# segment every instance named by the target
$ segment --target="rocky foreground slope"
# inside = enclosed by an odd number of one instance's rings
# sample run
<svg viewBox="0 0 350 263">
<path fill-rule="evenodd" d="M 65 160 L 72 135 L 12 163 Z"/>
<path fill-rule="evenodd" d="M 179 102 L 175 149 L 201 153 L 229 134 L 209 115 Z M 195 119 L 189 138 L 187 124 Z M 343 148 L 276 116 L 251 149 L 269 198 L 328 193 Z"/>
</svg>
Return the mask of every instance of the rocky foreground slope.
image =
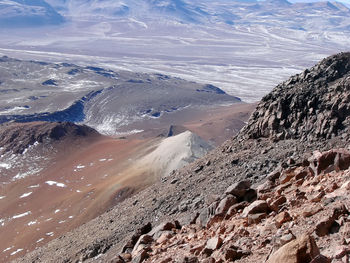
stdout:
<svg viewBox="0 0 350 263">
<path fill-rule="evenodd" d="M 265 262 L 343 262 L 348 260 L 349 225 L 348 172 L 350 155 L 347 151 L 349 139 L 348 128 L 348 111 L 350 104 L 346 98 L 350 86 L 348 81 L 350 53 L 342 53 L 323 60 L 318 65 L 280 85 L 258 105 L 247 126 L 239 135 L 194 163 L 172 174 L 132 197 L 117 205 L 110 211 L 28 255 L 16 262 L 141 262 Z"/>
</svg>

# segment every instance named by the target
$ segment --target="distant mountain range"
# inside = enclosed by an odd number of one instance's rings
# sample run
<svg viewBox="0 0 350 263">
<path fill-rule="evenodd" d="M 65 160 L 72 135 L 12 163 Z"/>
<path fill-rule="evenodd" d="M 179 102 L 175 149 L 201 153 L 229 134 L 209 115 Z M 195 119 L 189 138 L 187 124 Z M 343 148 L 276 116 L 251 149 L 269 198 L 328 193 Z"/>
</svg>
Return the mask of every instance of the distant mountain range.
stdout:
<svg viewBox="0 0 350 263">
<path fill-rule="evenodd" d="M 24 27 L 50 25 L 55 25 L 63 23 L 65 19 L 49 4 L 42 0 L 5 0 L 0 2 L 0 27 Z"/>
<path fill-rule="evenodd" d="M 230 95 L 238 96 L 245 101 L 257 101 L 283 79 L 313 64 L 321 58 L 339 52 L 346 51 L 350 45 L 350 10 L 346 5 L 339 2 L 325 2 L 297 3 L 284 0 L 268 0 L 262 1 L 248 0 L 69 0 L 0 0 L 0 55 L 24 59 L 91 65 L 115 70 L 124 69 L 136 72 L 156 72 L 202 83 L 210 83 L 221 88 Z"/>
<path fill-rule="evenodd" d="M 291 27 L 305 30 L 311 27 L 334 27 L 340 30 L 349 29 L 349 18 L 350 11 L 344 4 L 337 2 L 291 3 L 285 0 L 247 1 L 230 1 L 224 0 L 220 1 L 156 0 L 143 0 L 139 1 L 133 0 L 128 1 L 116 0 L 37 0 L 33 1 L 25 0 L 1 0 L 0 5 L 0 26 L 6 27 L 40 26 L 61 24 L 67 21 L 83 19 L 94 20 L 112 20 L 124 18 L 132 18 L 145 22 L 150 20 L 175 21 L 182 23 L 195 23 L 199 24 L 218 23 L 223 23 L 231 25 L 238 24 L 261 24 L 288 23 Z"/>
</svg>

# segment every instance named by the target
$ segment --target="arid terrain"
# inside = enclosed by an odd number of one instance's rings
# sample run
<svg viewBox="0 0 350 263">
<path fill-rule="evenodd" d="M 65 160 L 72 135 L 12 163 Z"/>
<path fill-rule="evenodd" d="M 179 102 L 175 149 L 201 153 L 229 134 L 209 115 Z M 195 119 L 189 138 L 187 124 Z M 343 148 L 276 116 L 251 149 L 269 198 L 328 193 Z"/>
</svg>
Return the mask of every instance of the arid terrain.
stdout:
<svg viewBox="0 0 350 263">
<path fill-rule="evenodd" d="M 119 203 L 105 213 L 28 254 L 15 262 L 209 262 L 284 262 L 347 262 L 349 238 L 349 201 L 347 197 L 350 159 L 348 130 L 350 117 L 349 90 L 350 53 L 342 53 L 330 57 L 279 85 L 259 103 L 245 127 L 234 137 L 196 161 L 157 180 L 150 186 Z"/>
<path fill-rule="evenodd" d="M 254 105 L 243 104 L 239 105 L 217 107 L 207 110 L 189 111 L 185 118 L 171 116 L 147 131 L 126 137 L 112 137 L 100 135 L 92 129 L 75 125 L 38 122 L 30 123 L 16 123 L 2 124 L 0 137 L 2 154 L 0 161 L 2 183 L 0 195 L 1 226 L 3 239 L 1 243 L 2 261 L 7 261 L 34 249 L 91 220 L 125 199 L 152 184 L 171 171 L 199 158 L 215 145 L 237 133 L 247 119 Z M 152 127 L 151 124 L 144 123 L 143 127 Z M 195 133 L 182 133 L 188 129 Z M 169 125 L 174 122 L 178 125 Z M 191 145 L 186 147 L 188 141 Z M 196 134 L 201 135 L 201 140 Z"/>
</svg>

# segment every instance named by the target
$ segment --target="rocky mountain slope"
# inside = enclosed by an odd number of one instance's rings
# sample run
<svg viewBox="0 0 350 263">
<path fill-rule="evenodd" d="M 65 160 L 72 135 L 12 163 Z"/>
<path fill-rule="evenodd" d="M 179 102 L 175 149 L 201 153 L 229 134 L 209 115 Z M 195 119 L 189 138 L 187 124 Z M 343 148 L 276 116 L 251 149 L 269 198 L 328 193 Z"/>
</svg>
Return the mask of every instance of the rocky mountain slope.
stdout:
<svg viewBox="0 0 350 263">
<path fill-rule="evenodd" d="M 289 262 L 344 262 L 349 251 L 341 246 L 348 245 L 348 200 L 346 196 L 348 180 L 349 154 L 345 149 L 328 151 L 339 148 L 348 148 L 349 135 L 346 131 L 347 110 L 340 119 L 342 125 L 321 116 L 334 117 L 335 108 L 341 105 L 329 103 L 333 96 L 325 96 L 329 91 L 338 96 L 347 109 L 348 104 L 340 94 L 350 88 L 344 77 L 348 76 L 349 53 L 342 53 L 324 60 L 304 74 L 294 76 L 274 90 L 280 93 L 277 102 L 273 94 L 266 96 L 252 116 L 246 128 L 236 137 L 228 141 L 201 159 L 172 174 L 132 197 L 117 205 L 110 211 L 15 262 L 129 262 L 142 262 L 148 258 L 149 262 L 229 262 L 235 260 L 239 262 L 263 261 L 268 258 L 269 262 L 280 262 L 285 260 L 286 250 L 290 252 Z M 319 129 L 306 126 L 296 132 L 290 128 L 305 113 L 311 114 L 318 104 L 322 110 L 315 118 L 321 118 L 330 127 Z M 297 109 L 294 103 L 299 98 L 308 98 L 299 107 L 300 114 L 282 114 L 287 107 L 294 113 Z M 281 131 L 271 124 L 259 125 L 270 118 L 278 121 L 282 127 Z M 283 105 L 283 111 L 277 106 L 279 98 L 288 98 Z M 282 131 L 293 136 L 279 136 L 276 140 L 274 136 Z M 262 109 L 270 104 L 272 109 L 263 114 Z M 307 228 L 307 236 L 300 235 Z M 238 186 L 227 188 L 238 181 Z M 306 81 L 316 75 L 315 81 Z M 298 251 L 298 247 L 302 248 L 302 255 Z M 303 135 L 307 140 L 301 142 Z M 334 249 L 339 246 L 339 253 Z"/>
<path fill-rule="evenodd" d="M 311 69 L 307 69 L 302 73 L 294 76 L 276 87 L 273 91 L 263 98 L 261 102 L 252 116 L 250 122 L 244 129 L 241 134 L 250 138 L 270 137 L 275 140 L 287 139 L 292 138 L 304 141 L 322 138 L 329 139 L 335 136 L 348 132 L 350 108 L 349 109 L 350 93 L 349 89 L 350 81 L 350 53 L 343 53 L 325 59 Z"/>
</svg>

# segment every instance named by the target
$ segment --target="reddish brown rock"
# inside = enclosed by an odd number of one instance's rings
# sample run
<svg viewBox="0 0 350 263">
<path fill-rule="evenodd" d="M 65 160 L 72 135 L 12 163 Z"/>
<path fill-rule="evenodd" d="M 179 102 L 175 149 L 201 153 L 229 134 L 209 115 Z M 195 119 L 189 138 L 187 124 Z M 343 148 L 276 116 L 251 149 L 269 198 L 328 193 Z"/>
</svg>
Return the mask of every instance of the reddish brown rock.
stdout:
<svg viewBox="0 0 350 263">
<path fill-rule="evenodd" d="M 310 174 L 311 176 L 311 170 L 312 172 L 311 168 L 307 167 L 305 167 L 300 170 L 295 171 L 295 180 L 298 180 L 303 179 L 308 175 Z"/>
<path fill-rule="evenodd" d="M 159 244 L 162 244 L 168 241 L 173 235 L 169 232 L 166 232 L 164 233 L 158 238 L 156 242 Z"/>
<path fill-rule="evenodd" d="M 321 211 L 322 211 L 323 207 L 319 204 L 312 206 L 308 206 L 304 208 L 302 213 L 303 217 L 310 217 L 316 214 Z"/>
<path fill-rule="evenodd" d="M 270 257 L 266 263 L 310 263 L 314 258 L 320 254 L 316 243 L 312 236 L 304 235 L 299 238 L 288 243 L 280 248 L 274 253 Z"/>
<path fill-rule="evenodd" d="M 274 185 L 274 183 L 272 181 L 268 180 L 266 181 L 262 184 L 259 185 L 256 189 L 259 194 L 260 195 L 264 193 L 270 192 L 272 189 Z"/>
<path fill-rule="evenodd" d="M 316 226 L 315 232 L 318 236 L 322 237 L 323 236 L 328 235 L 334 222 L 335 222 L 335 218 L 332 216 L 328 217 L 327 217 L 320 221 Z"/>
<path fill-rule="evenodd" d="M 237 203 L 237 198 L 235 196 L 228 194 L 225 198 L 221 200 L 217 208 L 216 209 L 215 214 L 218 215 L 224 215 L 228 210 L 231 206 Z"/>
<path fill-rule="evenodd" d="M 310 201 L 316 203 L 320 202 L 325 195 L 325 191 L 324 190 L 320 190 L 319 192 L 314 195 L 310 197 Z"/>
<path fill-rule="evenodd" d="M 275 182 L 276 179 L 280 177 L 281 173 L 281 168 L 277 168 L 277 169 L 270 173 L 267 177 L 268 180 L 272 182 Z"/>
<path fill-rule="evenodd" d="M 275 224 L 277 228 L 280 228 L 284 223 L 292 220 L 292 218 L 288 212 L 284 211 L 280 213 L 276 216 L 275 220 Z"/>
<path fill-rule="evenodd" d="M 328 173 L 335 170 L 336 171 L 344 170 L 349 168 L 350 164 L 350 153 L 347 151 L 343 149 L 335 149 L 321 153 L 318 153 L 317 155 L 313 157 L 312 163 L 316 164 L 315 168 L 317 175 L 323 172 Z"/>
<path fill-rule="evenodd" d="M 269 202 L 268 201 L 270 209 L 276 212 L 278 212 L 282 205 L 286 203 L 287 200 L 285 196 L 281 195 L 283 196 L 278 197 L 276 200 Z"/>
<path fill-rule="evenodd" d="M 190 249 L 190 253 L 195 254 L 193 255 L 197 255 L 201 253 L 205 246 L 205 244 L 200 244 L 202 245 L 198 245 Z"/>
<path fill-rule="evenodd" d="M 259 213 L 257 214 L 252 214 L 248 215 L 248 223 L 249 225 L 253 224 L 257 224 L 261 222 L 262 220 L 262 219 L 266 218 L 267 214 L 265 213 Z"/>
<path fill-rule="evenodd" d="M 287 183 L 295 176 L 294 173 L 290 172 L 289 173 L 285 172 L 283 173 L 282 173 L 279 179 L 280 180 L 280 184 L 284 184 Z"/>
<path fill-rule="evenodd" d="M 268 213 L 269 211 L 269 207 L 266 201 L 262 200 L 258 200 L 256 201 L 255 201 L 243 210 L 242 215 L 242 217 L 246 217 L 250 214 L 264 213 Z"/>
</svg>

